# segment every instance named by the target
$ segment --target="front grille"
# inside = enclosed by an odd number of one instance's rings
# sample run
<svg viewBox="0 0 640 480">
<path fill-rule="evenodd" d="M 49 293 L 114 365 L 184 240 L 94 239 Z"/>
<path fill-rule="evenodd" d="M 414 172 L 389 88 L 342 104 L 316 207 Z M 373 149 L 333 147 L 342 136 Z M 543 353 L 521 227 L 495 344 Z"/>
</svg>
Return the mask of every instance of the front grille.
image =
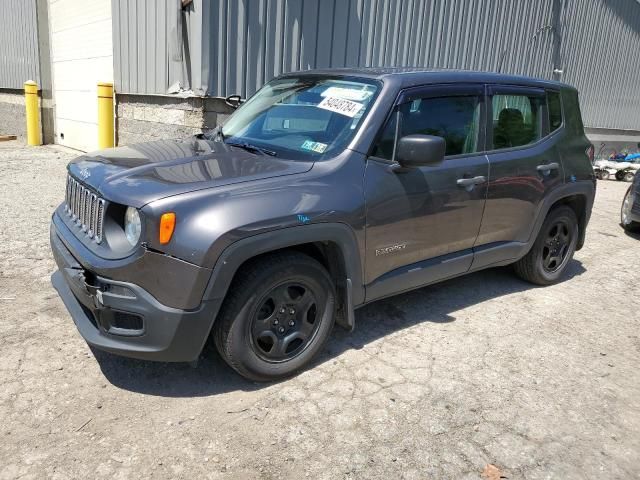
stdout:
<svg viewBox="0 0 640 480">
<path fill-rule="evenodd" d="M 74 223 L 84 232 L 97 243 L 102 242 L 105 201 L 85 187 L 79 182 L 69 175 L 67 178 L 65 201 L 65 211 Z"/>
</svg>

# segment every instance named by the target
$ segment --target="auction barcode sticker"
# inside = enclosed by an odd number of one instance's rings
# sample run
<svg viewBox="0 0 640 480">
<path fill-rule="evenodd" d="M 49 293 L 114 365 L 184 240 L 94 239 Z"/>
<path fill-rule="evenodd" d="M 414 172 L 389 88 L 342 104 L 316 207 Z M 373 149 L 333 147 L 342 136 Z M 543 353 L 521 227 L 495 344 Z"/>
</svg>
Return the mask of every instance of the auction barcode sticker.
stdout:
<svg viewBox="0 0 640 480">
<path fill-rule="evenodd" d="M 358 101 L 363 101 L 370 97 L 373 92 L 366 90 L 358 90 L 350 88 L 346 88 L 333 86 L 328 88 L 320 94 L 323 97 L 334 97 L 351 100 Z"/>
<path fill-rule="evenodd" d="M 363 104 L 356 102 L 350 100 L 332 97 L 325 97 L 317 106 L 317 107 L 347 116 L 352 118 L 359 113 L 363 106 Z"/>
</svg>

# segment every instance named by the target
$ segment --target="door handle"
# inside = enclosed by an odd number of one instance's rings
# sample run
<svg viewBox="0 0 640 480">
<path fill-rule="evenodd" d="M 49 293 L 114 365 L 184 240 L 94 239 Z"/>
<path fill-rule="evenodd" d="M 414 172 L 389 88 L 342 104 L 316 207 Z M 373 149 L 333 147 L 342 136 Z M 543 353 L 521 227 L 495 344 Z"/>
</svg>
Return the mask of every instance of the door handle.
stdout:
<svg viewBox="0 0 640 480">
<path fill-rule="evenodd" d="M 551 170 L 558 170 L 561 166 L 556 162 L 552 163 L 540 165 L 536 167 L 538 171 L 545 173 L 550 171 Z"/>
<path fill-rule="evenodd" d="M 482 184 L 486 182 L 486 178 L 483 176 L 475 176 L 477 177 L 469 178 L 462 178 L 457 180 L 457 185 L 463 187 L 467 187 Z"/>
</svg>

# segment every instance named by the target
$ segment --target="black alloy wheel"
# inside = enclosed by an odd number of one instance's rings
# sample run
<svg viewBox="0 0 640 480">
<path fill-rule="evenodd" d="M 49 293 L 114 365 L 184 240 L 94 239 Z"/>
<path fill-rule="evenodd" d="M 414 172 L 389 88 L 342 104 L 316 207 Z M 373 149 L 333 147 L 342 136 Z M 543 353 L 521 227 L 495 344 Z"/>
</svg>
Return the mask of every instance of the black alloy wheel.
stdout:
<svg viewBox="0 0 640 480">
<path fill-rule="evenodd" d="M 252 345 L 257 355 L 270 362 L 280 362 L 290 360 L 305 350 L 316 335 L 320 323 L 317 317 L 318 310 L 316 297 L 313 292 L 311 287 L 301 282 L 286 282 L 272 289 L 258 302 L 259 306 L 254 314 L 250 325 Z"/>
<path fill-rule="evenodd" d="M 571 239 L 572 231 L 566 219 L 560 219 L 551 225 L 546 237 L 542 253 L 542 261 L 544 270 L 549 273 L 554 273 L 564 265 L 569 248 L 571 244 Z"/>
<path fill-rule="evenodd" d="M 558 282 L 573 256 L 578 242 L 579 228 L 576 214 L 570 206 L 560 205 L 552 209 L 547 215 L 532 246 L 527 254 L 514 264 L 515 271 L 522 279 L 538 285 L 548 285 Z"/>
<path fill-rule="evenodd" d="M 296 251 L 285 251 L 266 255 L 250 261 L 237 273 L 230 287 L 214 326 L 213 336 L 217 349 L 225 361 L 245 378 L 257 381 L 271 381 L 291 376 L 302 369 L 319 353 L 329 336 L 334 324 L 336 312 L 336 296 L 334 282 L 323 265 L 309 256 Z"/>
</svg>

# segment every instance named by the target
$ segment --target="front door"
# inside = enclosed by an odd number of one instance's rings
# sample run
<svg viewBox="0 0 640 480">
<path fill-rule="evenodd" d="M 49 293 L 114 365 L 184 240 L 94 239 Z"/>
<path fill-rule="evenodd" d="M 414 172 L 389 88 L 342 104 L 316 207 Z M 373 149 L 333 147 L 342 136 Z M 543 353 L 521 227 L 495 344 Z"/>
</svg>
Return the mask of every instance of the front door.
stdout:
<svg viewBox="0 0 640 480">
<path fill-rule="evenodd" d="M 367 162 L 365 177 L 366 221 L 366 265 L 367 301 L 465 272 L 469 269 L 473 258 L 472 249 L 480 228 L 487 189 L 488 161 L 484 153 L 484 87 L 480 85 L 422 87 L 403 92 Z M 403 169 L 394 161 L 394 150 L 399 138 L 411 134 L 422 134 L 440 136 L 446 140 L 446 157 L 440 165 Z"/>
</svg>

